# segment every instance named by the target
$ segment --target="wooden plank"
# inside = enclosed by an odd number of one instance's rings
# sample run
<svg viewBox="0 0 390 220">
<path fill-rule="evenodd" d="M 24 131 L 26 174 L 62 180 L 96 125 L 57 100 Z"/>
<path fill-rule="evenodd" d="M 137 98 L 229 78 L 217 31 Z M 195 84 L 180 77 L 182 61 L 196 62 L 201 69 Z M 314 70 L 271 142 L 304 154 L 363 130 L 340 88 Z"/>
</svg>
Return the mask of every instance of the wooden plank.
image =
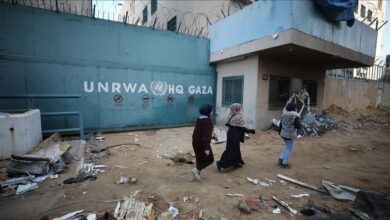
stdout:
<svg viewBox="0 0 390 220">
<path fill-rule="evenodd" d="M 285 202 L 276 198 L 275 196 L 272 196 L 273 199 L 289 211 L 291 214 L 296 215 L 298 213 L 297 210 L 296 210 L 291 207 Z"/>
<path fill-rule="evenodd" d="M 278 177 L 285 180 L 290 182 L 307 188 L 323 193 L 328 194 L 325 191 L 316 187 L 294 179 L 280 174 L 278 174 L 277 177 Z"/>
</svg>

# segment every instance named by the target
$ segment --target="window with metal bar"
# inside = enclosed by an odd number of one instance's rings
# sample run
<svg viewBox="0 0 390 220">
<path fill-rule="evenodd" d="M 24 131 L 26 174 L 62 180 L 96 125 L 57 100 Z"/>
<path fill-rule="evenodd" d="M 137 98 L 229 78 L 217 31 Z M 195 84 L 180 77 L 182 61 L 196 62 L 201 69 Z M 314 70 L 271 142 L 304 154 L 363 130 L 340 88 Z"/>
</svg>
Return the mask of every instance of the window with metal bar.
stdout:
<svg viewBox="0 0 390 220">
<path fill-rule="evenodd" d="M 367 19 L 370 23 L 372 20 L 372 11 L 370 10 L 368 10 L 367 15 Z"/>
<path fill-rule="evenodd" d="M 283 107 L 286 103 L 290 96 L 290 79 L 285 77 L 275 76 L 270 76 L 269 87 L 269 100 L 268 102 L 269 108 L 278 108 Z"/>
<path fill-rule="evenodd" d="M 354 13 L 357 14 L 358 12 L 359 5 L 357 3 L 354 8 Z"/>
<path fill-rule="evenodd" d="M 361 17 L 364 18 L 366 17 L 366 7 L 363 5 L 361 5 L 360 14 Z"/>
<path fill-rule="evenodd" d="M 167 26 L 167 30 L 170 31 L 176 31 L 176 16 L 173 17 L 173 18 L 168 21 Z"/>
<path fill-rule="evenodd" d="M 151 0 L 151 14 L 153 15 L 157 10 L 157 0 Z"/>
<path fill-rule="evenodd" d="M 148 8 L 146 5 L 145 8 L 143 10 L 143 17 L 142 24 L 147 24 L 148 16 Z"/>
<path fill-rule="evenodd" d="M 222 105 L 230 105 L 234 103 L 243 103 L 243 87 L 244 77 L 242 76 L 237 76 L 233 77 L 224 77 L 222 81 Z"/>
</svg>

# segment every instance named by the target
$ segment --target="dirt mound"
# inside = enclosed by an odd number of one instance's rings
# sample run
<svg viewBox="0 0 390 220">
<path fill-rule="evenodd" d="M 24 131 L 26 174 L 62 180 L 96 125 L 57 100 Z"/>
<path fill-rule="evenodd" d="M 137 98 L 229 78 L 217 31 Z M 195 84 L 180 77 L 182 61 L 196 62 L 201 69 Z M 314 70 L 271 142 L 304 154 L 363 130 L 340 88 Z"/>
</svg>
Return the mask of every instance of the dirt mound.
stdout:
<svg viewBox="0 0 390 220">
<path fill-rule="evenodd" d="M 349 117 L 349 113 L 345 110 L 339 106 L 335 105 L 336 104 L 331 104 L 325 111 L 325 112 L 333 115 L 337 115 L 347 117 Z"/>
</svg>

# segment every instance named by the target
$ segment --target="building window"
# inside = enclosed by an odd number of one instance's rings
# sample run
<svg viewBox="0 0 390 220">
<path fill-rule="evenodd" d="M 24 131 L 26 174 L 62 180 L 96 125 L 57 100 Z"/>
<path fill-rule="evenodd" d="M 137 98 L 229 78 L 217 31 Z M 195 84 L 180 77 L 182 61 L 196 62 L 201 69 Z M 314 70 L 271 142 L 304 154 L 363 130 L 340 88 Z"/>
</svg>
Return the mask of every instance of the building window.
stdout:
<svg viewBox="0 0 390 220">
<path fill-rule="evenodd" d="M 176 16 L 175 16 L 170 20 L 168 21 L 167 26 L 167 30 L 172 31 L 176 31 Z"/>
<path fill-rule="evenodd" d="M 243 103 L 243 80 L 245 79 L 241 76 L 239 77 L 224 77 L 222 83 L 222 105 L 230 105 L 234 103 Z"/>
<path fill-rule="evenodd" d="M 143 18 L 142 23 L 145 24 L 147 23 L 148 17 L 148 10 L 146 5 L 145 8 L 143 10 Z"/>
<path fill-rule="evenodd" d="M 151 0 L 151 14 L 153 15 L 157 10 L 157 0 Z"/>
<path fill-rule="evenodd" d="M 364 18 L 366 17 L 366 7 L 363 5 L 361 5 L 360 14 L 361 17 Z"/>
<path fill-rule="evenodd" d="M 270 76 L 269 87 L 269 100 L 268 105 L 269 103 L 269 108 L 277 108 L 284 107 L 290 96 L 290 79 L 288 78 L 276 76 Z"/>
<path fill-rule="evenodd" d="M 303 83 L 303 88 L 305 88 L 308 93 L 310 97 L 310 106 L 316 106 L 317 102 L 317 92 L 318 82 L 314 81 L 304 80 Z"/>
<path fill-rule="evenodd" d="M 370 10 L 368 10 L 367 15 L 367 20 L 371 22 L 372 20 L 372 11 Z"/>
<path fill-rule="evenodd" d="M 357 3 L 354 8 L 354 13 L 358 14 L 356 13 L 358 13 L 358 9 L 359 5 Z"/>
</svg>

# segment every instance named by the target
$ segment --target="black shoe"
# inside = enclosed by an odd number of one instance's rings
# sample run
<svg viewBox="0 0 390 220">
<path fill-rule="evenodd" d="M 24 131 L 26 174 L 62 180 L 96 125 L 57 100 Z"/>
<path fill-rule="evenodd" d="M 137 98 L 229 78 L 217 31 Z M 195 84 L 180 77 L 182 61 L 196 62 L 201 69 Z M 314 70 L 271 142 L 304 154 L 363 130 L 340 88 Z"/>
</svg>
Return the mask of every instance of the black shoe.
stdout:
<svg viewBox="0 0 390 220">
<path fill-rule="evenodd" d="M 281 164 L 279 165 L 283 168 L 290 168 L 290 166 L 287 162 L 287 164 Z"/>
<path fill-rule="evenodd" d="M 217 168 L 220 173 L 221 169 L 221 168 L 219 164 L 219 161 L 216 161 Z"/>
<path fill-rule="evenodd" d="M 279 165 L 282 165 L 283 160 L 281 159 L 279 159 L 278 162 Z"/>
</svg>

